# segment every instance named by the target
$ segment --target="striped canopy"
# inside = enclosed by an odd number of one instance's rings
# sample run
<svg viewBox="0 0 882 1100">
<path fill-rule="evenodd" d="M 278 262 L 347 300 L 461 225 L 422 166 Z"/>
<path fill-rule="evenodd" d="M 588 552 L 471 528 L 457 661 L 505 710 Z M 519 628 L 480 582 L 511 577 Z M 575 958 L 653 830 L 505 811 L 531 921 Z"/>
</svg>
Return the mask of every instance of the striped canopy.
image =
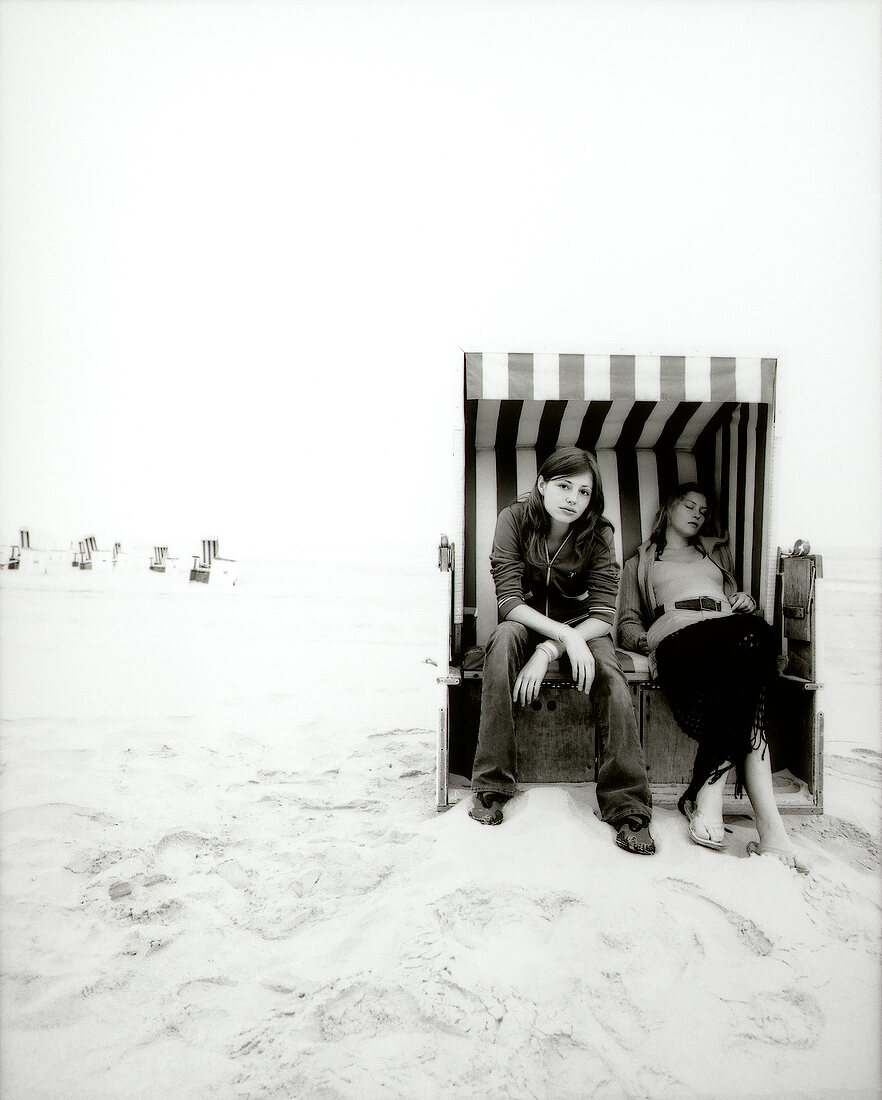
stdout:
<svg viewBox="0 0 882 1100">
<path fill-rule="evenodd" d="M 603 483 L 607 517 L 614 525 L 617 556 L 622 564 L 648 535 L 660 500 L 682 480 L 699 480 L 717 495 L 719 529 L 730 533 L 740 583 L 762 601 L 765 584 L 764 514 L 772 427 L 776 361 L 772 359 L 466 352 L 465 357 L 465 606 L 478 609 L 478 637 L 484 640 L 496 621 L 488 557 L 497 512 L 531 488 L 540 465 L 558 447 L 576 445 L 596 454 Z"/>
<path fill-rule="evenodd" d="M 604 355 L 541 353 L 501 353 L 467 352 L 465 356 L 466 399 L 535 400 L 727 402 L 773 402 L 776 360 L 763 358 Z"/>
</svg>

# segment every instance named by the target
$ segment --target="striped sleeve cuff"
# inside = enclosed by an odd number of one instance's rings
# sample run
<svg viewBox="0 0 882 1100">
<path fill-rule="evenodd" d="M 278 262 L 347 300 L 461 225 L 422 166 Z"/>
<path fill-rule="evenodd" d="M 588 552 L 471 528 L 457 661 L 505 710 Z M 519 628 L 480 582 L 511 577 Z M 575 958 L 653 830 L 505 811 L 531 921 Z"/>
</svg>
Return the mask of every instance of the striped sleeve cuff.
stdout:
<svg viewBox="0 0 882 1100">
<path fill-rule="evenodd" d="M 525 602 L 519 595 L 509 595 L 501 598 L 497 601 L 499 614 L 503 618 L 509 614 L 511 610 Z"/>
</svg>

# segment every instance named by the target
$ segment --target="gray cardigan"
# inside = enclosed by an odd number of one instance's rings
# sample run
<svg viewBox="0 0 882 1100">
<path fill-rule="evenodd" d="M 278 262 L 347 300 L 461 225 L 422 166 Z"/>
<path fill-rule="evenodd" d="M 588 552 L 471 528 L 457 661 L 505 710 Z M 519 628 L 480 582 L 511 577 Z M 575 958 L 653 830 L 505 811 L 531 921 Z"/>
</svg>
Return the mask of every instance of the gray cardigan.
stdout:
<svg viewBox="0 0 882 1100">
<path fill-rule="evenodd" d="M 657 603 L 652 582 L 652 574 L 657 555 L 655 543 L 647 541 L 640 546 L 637 553 L 626 562 L 622 575 L 617 630 L 619 646 L 624 649 L 648 655 L 647 630 L 654 620 Z M 721 568 L 724 575 L 724 592 L 728 598 L 738 590 L 728 537 L 700 536 L 699 540 L 708 558 Z"/>
</svg>

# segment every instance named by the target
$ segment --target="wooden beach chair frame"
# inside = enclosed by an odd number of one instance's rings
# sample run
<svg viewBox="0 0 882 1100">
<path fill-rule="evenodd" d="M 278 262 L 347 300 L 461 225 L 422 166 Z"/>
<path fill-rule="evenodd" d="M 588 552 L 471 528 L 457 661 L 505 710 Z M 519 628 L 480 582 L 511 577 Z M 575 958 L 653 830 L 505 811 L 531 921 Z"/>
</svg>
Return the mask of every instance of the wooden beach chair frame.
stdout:
<svg viewBox="0 0 882 1100">
<path fill-rule="evenodd" d="M 783 812 L 823 812 L 823 716 L 817 708 L 815 583 L 822 573 L 820 556 L 792 556 L 771 548 L 776 359 L 764 358 L 465 352 L 461 406 L 457 409 L 453 445 L 456 479 L 461 489 L 449 535 L 441 537 L 437 565 L 446 579 L 445 602 L 449 610 L 447 667 L 439 675 L 437 805 L 443 810 L 467 790 L 477 733 L 484 644 L 498 621 L 489 555 L 497 513 L 532 487 L 539 464 L 558 446 L 578 445 L 596 454 L 603 481 L 606 517 L 614 524 L 617 559 L 621 565 L 648 536 L 661 498 L 681 481 L 696 480 L 712 489 L 719 507 L 713 522 L 720 533 L 729 533 L 739 586 L 751 594 L 780 639 L 779 679 L 771 710 L 769 738 L 777 801 Z M 597 749 L 588 700 L 566 682 L 553 662 L 537 703 L 517 713 L 521 783 L 583 783 L 596 781 Z M 651 679 L 646 658 L 618 650 L 631 691 L 656 805 L 673 805 L 689 780 L 696 746 L 675 723 L 662 691 Z M 726 813 L 751 813 L 748 800 L 735 801 L 729 789 Z"/>
</svg>

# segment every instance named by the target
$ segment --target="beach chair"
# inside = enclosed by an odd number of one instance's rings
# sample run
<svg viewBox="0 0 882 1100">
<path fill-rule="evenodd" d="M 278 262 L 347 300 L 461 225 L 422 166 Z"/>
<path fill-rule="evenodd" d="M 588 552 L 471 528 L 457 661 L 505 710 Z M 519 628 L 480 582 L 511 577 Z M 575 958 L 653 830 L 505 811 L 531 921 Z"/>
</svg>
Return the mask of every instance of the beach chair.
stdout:
<svg viewBox="0 0 882 1100">
<path fill-rule="evenodd" d="M 191 582 L 208 583 L 212 577 L 215 585 L 235 586 L 237 579 L 237 563 L 232 559 L 224 558 L 219 555 L 219 540 L 215 539 L 202 540 L 202 558 L 194 556 L 189 578 Z"/>
<path fill-rule="evenodd" d="M 776 360 L 766 359 L 531 353 L 465 353 L 464 382 L 453 447 L 461 495 L 455 506 L 452 536 L 442 535 L 437 562 L 448 583 L 444 599 L 449 609 L 447 668 L 439 671 L 437 803 L 442 810 L 467 789 L 477 739 L 484 646 L 498 619 L 489 559 L 497 513 L 533 486 L 538 467 L 556 447 L 576 445 L 595 453 L 602 476 L 606 517 L 613 524 L 617 559 L 622 565 L 648 536 L 661 499 L 680 482 L 695 480 L 714 489 L 718 503 L 717 529 L 729 533 L 739 586 L 752 595 L 780 638 L 782 671 L 770 709 L 769 741 L 778 805 L 784 812 L 822 812 L 822 715 L 817 708 L 815 582 L 821 575 L 821 558 L 810 553 L 773 553 L 770 545 Z M 566 682 L 552 662 L 539 701 L 517 713 L 520 782 L 524 783 L 583 783 L 597 780 L 597 750 L 589 700 Z M 617 651 L 630 688 L 656 805 L 673 805 L 690 780 L 696 745 L 677 727 L 661 689 L 652 681 L 647 658 L 621 650 Z M 730 788 L 725 812 L 749 811 L 749 803 L 732 801 Z"/>
<path fill-rule="evenodd" d="M 112 569 L 115 563 L 115 556 L 113 551 L 100 549 L 97 544 L 97 537 L 88 535 L 81 544 L 84 548 L 83 560 L 80 569 L 105 571 Z"/>
<path fill-rule="evenodd" d="M 154 546 L 154 550 L 153 557 L 149 565 L 149 569 L 154 572 L 165 573 L 168 550 L 168 546 Z"/>
<path fill-rule="evenodd" d="M 73 566 L 82 570 L 92 570 L 92 565 L 90 545 L 90 540 L 79 540 L 78 545 L 79 549 L 74 552 Z"/>
<path fill-rule="evenodd" d="M 190 582 L 205 583 L 209 582 L 211 566 L 218 549 L 218 540 L 202 539 L 202 557 L 194 555 L 189 577 Z"/>
<path fill-rule="evenodd" d="M 28 530 L 22 529 L 19 533 L 20 538 L 18 546 L 13 545 L 9 549 L 9 557 L 5 567 L 9 570 L 17 570 L 21 568 L 22 562 L 22 552 L 30 549 L 30 534 Z"/>
</svg>

